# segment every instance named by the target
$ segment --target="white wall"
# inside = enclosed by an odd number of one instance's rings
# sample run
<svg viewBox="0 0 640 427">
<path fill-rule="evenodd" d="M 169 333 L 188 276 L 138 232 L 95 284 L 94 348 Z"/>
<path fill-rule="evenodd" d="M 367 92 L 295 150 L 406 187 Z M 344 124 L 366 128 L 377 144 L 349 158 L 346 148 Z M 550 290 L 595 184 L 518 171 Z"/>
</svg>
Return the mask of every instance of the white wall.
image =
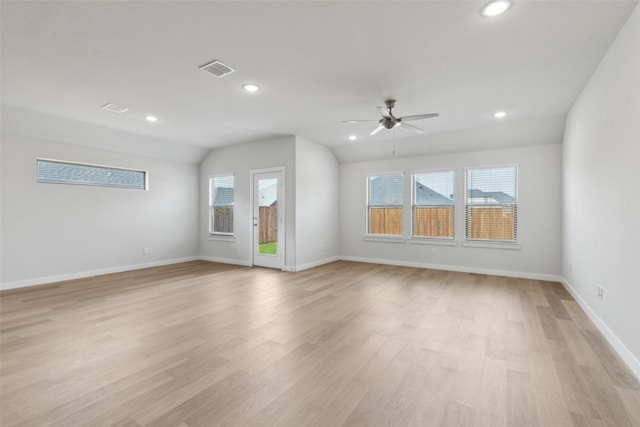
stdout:
<svg viewBox="0 0 640 427">
<path fill-rule="evenodd" d="M 564 142 L 563 274 L 568 284 L 583 307 L 640 377 L 640 309 L 640 270 L 638 266 L 640 259 L 640 7 L 636 7 L 628 22 L 623 28 L 570 112 L 567 123 Z M 599 282 L 604 289 L 604 299 L 597 298 L 596 286 Z"/>
<path fill-rule="evenodd" d="M 70 119 L 50 115 L 6 105 L 2 105 L 1 111 L 2 127 L 2 132 L 46 140 L 54 140 L 64 143 L 104 150 L 107 146 L 109 151 L 131 154 L 173 162 L 192 163 L 199 163 L 208 150 L 201 147 L 164 140 Z M 161 122 L 154 125 L 162 126 Z"/>
<path fill-rule="evenodd" d="M 298 270 L 333 260 L 339 255 L 338 247 L 339 205 L 339 174 L 338 163 L 332 151 L 327 147 L 296 136 L 295 154 L 296 164 L 296 213 L 296 269 Z"/>
<path fill-rule="evenodd" d="M 519 276 L 557 279 L 561 270 L 561 146 L 556 144 L 506 149 L 406 158 L 357 163 L 340 164 L 340 241 L 341 255 L 354 259 L 378 260 L 403 265 L 430 266 L 441 268 Z M 389 172 L 405 172 L 404 198 L 410 200 L 410 174 L 414 172 L 455 168 L 456 173 L 455 230 L 457 246 L 443 246 L 367 241 L 363 239 L 366 227 L 366 175 Z M 460 243 L 464 237 L 464 167 L 501 165 L 505 164 L 519 164 L 519 203 L 518 220 L 519 250 L 470 247 L 462 247 Z M 405 209 L 403 220 L 405 238 L 410 236 L 410 211 Z"/>
<path fill-rule="evenodd" d="M 213 150 L 205 157 L 200 166 L 200 252 L 204 257 L 218 261 L 249 265 L 251 261 L 252 242 L 252 215 L 250 211 L 250 170 L 277 167 L 285 167 L 285 222 L 285 266 L 295 266 L 295 137 L 287 136 L 276 139 L 229 146 Z M 208 178 L 212 175 L 228 173 L 235 175 L 234 210 L 234 241 L 217 241 L 208 239 Z"/>
<path fill-rule="evenodd" d="M 153 265 L 197 256 L 198 192 L 198 169 L 196 164 L 169 162 L 141 156 L 72 145 L 26 136 L 2 133 L 2 217 L 2 260 L 2 285 L 3 289 L 143 266 Z M 149 191 L 57 184 L 40 184 L 36 182 L 36 161 L 38 157 L 146 170 L 149 174 Z M 143 255 L 143 247 L 149 248 L 149 255 Z"/>
</svg>

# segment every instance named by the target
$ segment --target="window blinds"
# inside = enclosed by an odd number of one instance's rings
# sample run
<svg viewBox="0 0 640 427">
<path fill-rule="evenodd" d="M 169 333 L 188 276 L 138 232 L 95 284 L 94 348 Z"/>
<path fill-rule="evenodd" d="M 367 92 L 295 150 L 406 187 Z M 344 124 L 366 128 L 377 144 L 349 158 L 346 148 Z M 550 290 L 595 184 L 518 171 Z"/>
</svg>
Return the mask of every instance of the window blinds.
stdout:
<svg viewBox="0 0 640 427">
<path fill-rule="evenodd" d="M 412 237 L 446 238 L 452 239 L 454 235 L 454 171 L 427 172 L 414 174 L 412 180 Z"/>
<path fill-rule="evenodd" d="M 233 234 L 233 216 L 234 194 L 234 175 L 227 176 L 218 176 L 210 178 L 210 207 L 209 230 L 211 234 Z"/>
<path fill-rule="evenodd" d="M 368 234 L 391 235 L 402 235 L 402 229 L 403 180 L 403 174 L 394 174 L 390 175 L 383 175 L 369 176 L 367 183 Z"/>
<path fill-rule="evenodd" d="M 466 220 L 465 224 L 466 232 L 466 239 L 473 240 L 505 241 L 517 242 L 517 207 L 518 203 L 517 184 L 517 177 L 518 173 L 517 166 L 510 166 L 506 167 L 466 169 L 466 189 L 465 200 Z"/>
<path fill-rule="evenodd" d="M 147 179 L 145 171 L 134 170 L 115 168 L 85 164 L 49 160 L 37 159 L 37 181 L 41 183 L 52 183 L 112 187 L 138 189 L 146 189 Z"/>
</svg>

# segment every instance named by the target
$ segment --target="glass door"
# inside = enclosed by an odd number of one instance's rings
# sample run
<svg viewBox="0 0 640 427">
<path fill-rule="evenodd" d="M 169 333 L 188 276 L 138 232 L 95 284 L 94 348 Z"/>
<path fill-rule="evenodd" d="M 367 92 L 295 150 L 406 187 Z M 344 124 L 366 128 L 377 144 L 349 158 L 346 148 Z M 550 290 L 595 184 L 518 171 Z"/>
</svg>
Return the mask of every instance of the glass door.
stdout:
<svg viewBox="0 0 640 427">
<path fill-rule="evenodd" d="M 281 268 L 285 265 L 282 246 L 284 233 L 283 215 L 281 203 L 282 181 L 282 172 L 276 172 L 254 173 L 254 200 L 253 224 L 254 232 L 254 265 L 275 268 Z"/>
</svg>

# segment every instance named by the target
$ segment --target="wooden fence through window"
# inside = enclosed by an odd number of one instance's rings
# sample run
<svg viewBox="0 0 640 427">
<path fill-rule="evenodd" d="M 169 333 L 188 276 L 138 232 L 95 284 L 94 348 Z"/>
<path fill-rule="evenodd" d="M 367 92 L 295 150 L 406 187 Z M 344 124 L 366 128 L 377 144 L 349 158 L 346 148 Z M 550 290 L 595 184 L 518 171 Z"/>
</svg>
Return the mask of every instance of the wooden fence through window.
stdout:
<svg viewBox="0 0 640 427">
<path fill-rule="evenodd" d="M 233 206 L 224 206 L 222 207 L 213 207 L 213 223 L 212 232 L 217 233 L 233 233 Z"/>
<path fill-rule="evenodd" d="M 516 241 L 516 206 L 475 206 L 467 208 L 468 215 L 467 238 L 471 239 L 505 241 Z M 450 238 L 454 236 L 453 232 L 454 228 L 453 208 L 447 207 L 415 207 L 415 214 L 414 235 L 421 237 L 437 237 Z M 402 235 L 402 208 L 370 208 L 369 219 L 369 234 L 392 235 Z"/>
<path fill-rule="evenodd" d="M 419 237 L 454 238 L 454 231 L 453 227 L 454 221 L 453 214 L 454 210 L 453 207 L 422 207 L 416 206 L 414 212 L 414 226 L 413 235 Z"/>
<path fill-rule="evenodd" d="M 269 243 L 277 241 L 277 206 L 260 206 L 259 209 L 259 244 Z"/>
<path fill-rule="evenodd" d="M 370 208 L 369 225 L 369 234 L 375 234 L 398 235 L 402 234 L 402 208 Z"/>
<path fill-rule="evenodd" d="M 474 239 L 504 241 L 516 241 L 516 206 L 467 206 L 467 238 Z"/>
</svg>

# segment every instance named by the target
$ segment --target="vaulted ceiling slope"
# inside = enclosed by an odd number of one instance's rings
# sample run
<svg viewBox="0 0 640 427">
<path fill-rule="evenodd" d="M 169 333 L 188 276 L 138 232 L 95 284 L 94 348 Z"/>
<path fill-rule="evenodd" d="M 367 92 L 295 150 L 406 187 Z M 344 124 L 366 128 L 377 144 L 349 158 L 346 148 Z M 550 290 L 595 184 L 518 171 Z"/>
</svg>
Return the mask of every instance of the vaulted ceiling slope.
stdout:
<svg viewBox="0 0 640 427">
<path fill-rule="evenodd" d="M 560 142 L 566 114 L 638 1 L 515 1 L 510 11 L 499 17 L 487 20 L 478 13 L 484 2 L 472 1 L 373 2 L 325 1 L 196 2 L 2 1 L 2 107 L 49 115 L 187 145 L 208 148 L 263 139 L 291 133 L 332 147 L 341 162 L 382 156 L 394 135 L 406 152 L 453 151 Z M 385 130 L 372 137 L 368 136 L 376 123 L 345 124 L 342 119 L 378 119 L 377 107 L 389 96 L 398 100 L 394 113 L 404 115 L 438 112 L 442 117 L 412 123 L 426 130 L 423 135 Z M 237 71 L 218 79 L 198 68 L 217 58 Z M 130 108 L 120 115 L 99 108 L 110 102 Z M 253 95 L 243 92 L 243 83 L 257 83 L 262 89 Z M 510 114 L 499 122 L 491 115 L 502 109 Z M 143 119 L 150 113 L 160 118 L 155 124 Z M 346 139 L 351 133 L 359 137 L 354 143 Z"/>
</svg>

